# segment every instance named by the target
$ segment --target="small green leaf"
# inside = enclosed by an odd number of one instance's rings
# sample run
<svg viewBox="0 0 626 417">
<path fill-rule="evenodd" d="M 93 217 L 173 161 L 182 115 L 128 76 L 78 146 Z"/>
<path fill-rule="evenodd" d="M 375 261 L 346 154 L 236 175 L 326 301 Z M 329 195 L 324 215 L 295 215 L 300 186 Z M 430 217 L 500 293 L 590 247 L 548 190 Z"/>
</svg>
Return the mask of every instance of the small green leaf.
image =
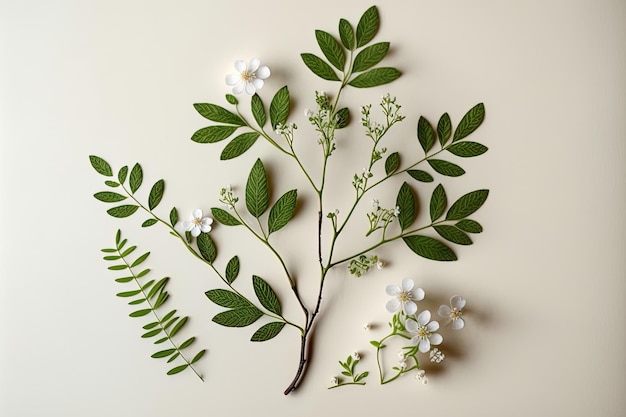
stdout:
<svg viewBox="0 0 626 417">
<path fill-rule="evenodd" d="M 376 341 L 370 341 L 369 343 L 373 346 L 377 348 L 380 348 L 380 342 Z"/>
<path fill-rule="evenodd" d="M 263 128 L 266 123 L 267 119 L 265 108 L 261 99 L 258 94 L 255 93 L 251 99 L 251 110 L 256 121 L 259 127 Z"/>
<path fill-rule="evenodd" d="M 140 278 L 146 275 L 150 272 L 150 268 L 146 269 L 142 271 L 135 276 L 138 278 Z"/>
<path fill-rule="evenodd" d="M 214 104 L 206 103 L 195 103 L 194 107 L 198 113 L 207 119 L 213 121 L 226 124 L 240 126 L 245 126 L 245 122 L 237 115 L 220 106 Z"/>
<path fill-rule="evenodd" d="M 159 325 L 159 322 L 152 322 L 143 326 L 142 327 L 143 329 L 148 330 L 149 330 Z"/>
<path fill-rule="evenodd" d="M 363 49 L 355 58 L 352 71 L 355 72 L 359 72 L 364 71 L 372 67 L 382 61 L 388 52 L 390 46 L 389 42 L 380 42 Z"/>
<path fill-rule="evenodd" d="M 361 47 L 365 45 L 371 41 L 374 37 L 378 30 L 379 26 L 379 15 L 376 6 L 373 6 L 368 9 L 365 12 L 361 17 L 357 25 L 356 32 L 356 46 Z"/>
<path fill-rule="evenodd" d="M 380 68 L 375 68 L 361 74 L 352 79 L 348 84 L 357 88 L 366 88 L 378 86 L 389 83 L 400 77 L 401 73 L 397 69 L 389 67 L 382 67 Z"/>
<path fill-rule="evenodd" d="M 204 350 L 199 351 L 190 362 L 190 364 L 194 364 L 195 363 L 203 357 L 206 352 L 206 350 L 202 349 Z"/>
<path fill-rule="evenodd" d="M 297 202 L 297 190 L 290 190 L 278 199 L 271 209 L 268 218 L 268 235 L 284 227 L 291 219 L 295 213 Z"/>
<path fill-rule="evenodd" d="M 487 198 L 490 190 L 477 190 L 472 192 L 465 194 L 452 204 L 446 216 L 446 220 L 460 220 L 472 214 L 476 211 L 483 205 Z"/>
<path fill-rule="evenodd" d="M 165 323 L 163 327 L 165 328 L 163 329 L 168 329 L 170 327 L 180 319 L 180 317 L 176 316 Z"/>
<path fill-rule="evenodd" d="M 256 331 L 253 335 L 250 340 L 254 342 L 261 342 L 269 340 L 273 338 L 279 334 L 285 326 L 285 322 L 271 322 L 264 325 Z"/>
<path fill-rule="evenodd" d="M 164 337 L 155 341 L 154 344 L 160 344 L 165 342 L 169 340 L 168 336 Z"/>
<path fill-rule="evenodd" d="M 142 183 L 143 179 L 143 172 L 141 166 L 137 163 L 136 163 L 131 170 L 129 182 L 131 191 L 133 194 L 138 190 Z"/>
<path fill-rule="evenodd" d="M 217 254 L 217 250 L 213 241 L 208 233 L 201 233 L 197 238 L 197 243 L 199 251 L 201 255 L 205 260 L 211 264 L 215 261 Z"/>
<path fill-rule="evenodd" d="M 150 252 L 146 252 L 138 258 L 131 264 L 131 268 L 133 268 L 139 265 L 143 262 L 145 261 L 150 254 Z"/>
<path fill-rule="evenodd" d="M 437 132 L 442 148 L 449 139 L 451 135 L 452 129 L 452 124 L 448 113 L 444 113 L 439 120 L 437 127 Z"/>
<path fill-rule="evenodd" d="M 240 268 L 240 262 L 238 256 L 233 256 L 229 261 L 226 267 L 225 276 L 226 279 L 229 284 L 232 284 L 238 276 Z"/>
<path fill-rule="evenodd" d="M 392 152 L 387 158 L 385 162 L 385 171 L 387 176 L 388 176 L 394 173 L 399 168 L 400 162 L 400 157 L 398 152 Z"/>
<path fill-rule="evenodd" d="M 429 159 L 428 162 L 431 167 L 437 172 L 442 175 L 453 177 L 457 177 L 463 175 L 465 172 L 461 167 L 453 163 L 443 160 L 433 159 Z"/>
<path fill-rule="evenodd" d="M 133 291 L 121 292 L 116 294 L 116 296 L 121 297 L 132 297 L 141 293 L 141 290 L 131 290 Z"/>
<path fill-rule="evenodd" d="M 352 26 L 348 21 L 344 19 L 340 19 L 339 24 L 339 32 L 341 41 L 344 47 L 349 50 L 354 50 L 355 46 L 355 35 Z"/>
<path fill-rule="evenodd" d="M 400 226 L 403 231 L 407 229 L 414 222 L 415 218 L 415 211 L 416 207 L 415 197 L 411 188 L 405 181 L 401 187 L 397 196 L 396 203 L 400 210 L 400 212 L 398 215 L 398 219 Z"/>
<path fill-rule="evenodd" d="M 176 335 L 183 327 L 186 323 L 188 319 L 188 317 L 183 317 L 172 329 L 169 334 L 170 338 Z"/>
<path fill-rule="evenodd" d="M 316 30 L 315 33 L 317 42 L 325 56 L 332 65 L 340 71 L 343 72 L 346 60 L 344 51 L 339 43 L 333 36 L 326 32 L 321 30 Z"/>
<path fill-rule="evenodd" d="M 158 281 L 151 289 L 147 296 L 148 299 L 151 299 L 158 293 L 163 289 L 169 280 L 169 277 L 165 277 Z M 168 319 L 164 317 L 162 320 L 164 321 Z"/>
<path fill-rule="evenodd" d="M 192 344 L 196 339 L 195 337 L 191 337 L 185 341 L 179 346 L 179 350 L 185 349 L 186 348 Z"/>
<path fill-rule="evenodd" d="M 115 207 L 108 210 L 107 211 L 108 214 L 114 217 L 119 218 L 123 218 L 128 217 L 135 213 L 139 207 L 140 206 L 132 205 L 123 205 L 121 206 Z"/>
<path fill-rule="evenodd" d="M 220 156 L 220 160 L 227 160 L 235 158 L 241 155 L 247 151 L 256 142 L 260 135 L 258 132 L 246 132 L 236 137 L 229 143 L 226 146 L 223 150 Z"/>
<path fill-rule="evenodd" d="M 223 289 L 213 289 L 205 292 L 205 294 L 209 300 L 218 305 L 226 308 L 235 309 L 249 307 L 253 306 L 246 298 L 232 291 Z"/>
<path fill-rule="evenodd" d="M 162 358 L 167 357 L 175 353 L 176 351 L 176 349 L 172 348 L 170 349 L 168 349 L 157 352 L 151 355 L 152 358 Z"/>
<path fill-rule="evenodd" d="M 471 245 L 472 241 L 468 235 L 457 227 L 450 225 L 439 225 L 433 227 L 438 234 L 445 239 L 453 243 L 461 245 Z"/>
<path fill-rule="evenodd" d="M 126 283 L 130 282 L 135 278 L 131 276 L 132 277 L 124 277 L 115 279 L 116 282 L 121 283 Z"/>
<path fill-rule="evenodd" d="M 144 338 L 150 338 L 155 336 L 161 333 L 162 329 L 159 328 L 159 329 L 152 330 L 145 333 L 140 337 Z"/>
<path fill-rule="evenodd" d="M 485 113 L 484 107 L 483 103 L 479 103 L 467 112 L 463 117 L 454 133 L 453 142 L 455 142 L 466 137 L 475 131 L 480 125 L 484 119 Z"/>
<path fill-rule="evenodd" d="M 477 222 L 473 220 L 468 219 L 464 219 L 455 224 L 455 226 L 464 231 L 468 233 L 481 233 L 483 230 L 482 226 Z"/>
<path fill-rule="evenodd" d="M 482 154 L 486 152 L 488 148 L 480 143 L 468 141 L 461 141 L 453 144 L 447 148 L 447 150 L 457 156 L 462 157 L 474 157 Z"/>
<path fill-rule="evenodd" d="M 108 186 L 113 188 L 121 186 L 120 185 L 120 184 L 116 182 L 112 181 L 107 181 L 103 182 Z"/>
<path fill-rule="evenodd" d="M 220 224 L 228 226 L 236 226 L 241 224 L 240 221 L 226 211 L 220 208 L 211 208 L 212 214 L 215 220 L 217 220 Z"/>
<path fill-rule="evenodd" d="M 428 259 L 440 261 L 455 261 L 457 258 L 453 251 L 447 246 L 441 242 L 428 236 L 414 235 L 410 236 L 403 237 L 404 241 L 411 250 L 418 255 Z"/>
<path fill-rule="evenodd" d="M 269 110 L 272 129 L 276 129 L 277 124 L 285 124 L 287 120 L 290 110 L 290 97 L 288 88 L 289 87 L 285 86 L 278 90 L 272 99 Z"/>
<path fill-rule="evenodd" d="M 265 280 L 255 275 L 253 277 L 253 285 L 256 296 L 264 307 L 271 312 L 280 316 L 282 313 L 282 309 L 280 301 L 274 291 L 268 283 Z"/>
<path fill-rule="evenodd" d="M 176 207 L 173 207 L 170 212 L 170 216 L 169 214 L 170 219 L 170 223 L 173 227 L 178 223 L 179 217 Z"/>
<path fill-rule="evenodd" d="M 306 66 L 315 74 L 321 78 L 326 80 L 333 81 L 340 81 L 338 76 L 330 65 L 316 55 L 309 53 L 302 53 L 301 57 Z"/>
<path fill-rule="evenodd" d="M 108 162 L 103 159 L 99 157 L 94 155 L 90 155 L 89 157 L 92 167 L 100 174 L 104 176 L 109 176 L 107 177 L 113 176 L 113 172 Z"/>
<path fill-rule="evenodd" d="M 122 257 L 127 257 L 138 247 L 136 246 L 132 246 L 128 248 L 122 253 L 121 254 Z"/>
<path fill-rule="evenodd" d="M 152 312 L 152 309 L 148 308 L 149 309 L 144 309 L 132 312 L 129 316 L 132 317 L 141 317 L 146 315 Z"/>
<path fill-rule="evenodd" d="M 236 105 L 238 104 L 238 100 L 234 95 L 230 94 L 226 94 L 225 97 L 227 102 L 232 105 Z"/>
<path fill-rule="evenodd" d="M 220 325 L 227 327 L 245 327 L 252 324 L 258 320 L 263 314 L 259 309 L 253 306 L 229 310 L 222 312 L 213 317 L 212 321 Z"/>
<path fill-rule="evenodd" d="M 112 192 L 99 192 L 95 194 L 94 193 L 94 197 L 100 201 L 109 203 L 114 202 L 118 202 L 126 199 L 128 197 Z"/>
<path fill-rule="evenodd" d="M 101 249 L 102 252 L 107 253 L 113 253 L 117 252 L 117 250 L 113 248 L 104 248 L 106 249 Z"/>
<path fill-rule="evenodd" d="M 178 366 L 171 369 L 167 372 L 167 375 L 173 375 L 181 372 L 185 370 L 189 365 L 188 364 L 185 364 Z"/>
<path fill-rule="evenodd" d="M 447 198 L 446 193 L 442 185 L 440 183 L 434 190 L 431 196 L 430 203 L 430 216 L 432 223 L 438 219 L 442 216 L 445 211 L 447 204 Z"/>
<path fill-rule="evenodd" d="M 160 179 L 155 183 L 151 189 L 149 196 L 149 202 L 148 200 L 149 209 L 152 210 L 157 207 L 162 199 L 164 192 L 164 180 Z"/>
<path fill-rule="evenodd" d="M 417 127 L 417 136 L 421 146 L 426 154 L 429 152 L 435 142 L 435 133 L 432 127 L 425 117 L 420 116 Z"/>
<path fill-rule="evenodd" d="M 110 255 L 112 256 L 107 256 L 103 257 L 104 260 L 111 261 L 121 259 L 121 256 L 117 255 Z"/>
<path fill-rule="evenodd" d="M 246 207 L 251 215 L 257 218 L 261 216 L 267 209 L 269 204 L 269 188 L 266 173 L 263 165 L 260 159 L 257 159 L 249 175 L 247 182 L 245 191 Z"/>
<path fill-rule="evenodd" d="M 336 127 L 337 129 L 341 129 L 346 127 L 349 123 L 350 119 L 350 113 L 348 108 L 342 108 L 335 113 Z"/>
<path fill-rule="evenodd" d="M 128 166 L 123 166 L 118 172 L 118 179 L 121 184 L 123 184 L 125 181 L 127 177 L 128 171 Z"/>
<path fill-rule="evenodd" d="M 161 319 L 161 323 L 165 322 L 171 318 L 176 312 L 176 310 L 173 310 L 168 313 Z"/>
<path fill-rule="evenodd" d="M 169 297 L 169 293 L 165 291 L 164 291 L 160 293 L 159 294 L 153 306 L 153 309 L 158 309 Z"/>
<path fill-rule="evenodd" d="M 430 174 L 424 171 L 420 170 L 407 170 L 408 174 L 413 178 L 421 182 L 423 182 L 428 183 L 433 181 L 434 179 Z"/>
<path fill-rule="evenodd" d="M 152 218 L 153 219 L 148 219 L 142 223 L 141 227 L 149 227 L 154 225 L 158 222 L 156 219 Z"/>
<path fill-rule="evenodd" d="M 238 128 L 238 126 L 228 126 L 219 125 L 215 126 L 211 126 L 199 129 L 192 135 L 191 140 L 198 143 L 216 143 L 225 139 L 231 136 Z"/>
<path fill-rule="evenodd" d="M 180 352 L 177 352 L 169 358 L 167 362 L 167 363 L 171 363 L 172 362 L 177 358 L 180 356 Z"/>
</svg>

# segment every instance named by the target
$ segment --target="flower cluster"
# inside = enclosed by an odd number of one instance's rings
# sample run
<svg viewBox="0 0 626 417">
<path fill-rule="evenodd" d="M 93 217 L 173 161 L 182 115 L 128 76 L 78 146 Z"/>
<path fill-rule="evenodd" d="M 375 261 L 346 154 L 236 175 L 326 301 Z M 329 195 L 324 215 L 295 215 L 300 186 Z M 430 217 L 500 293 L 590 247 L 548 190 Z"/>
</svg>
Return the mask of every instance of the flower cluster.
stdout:
<svg viewBox="0 0 626 417">
<path fill-rule="evenodd" d="M 379 270 L 383 268 L 384 264 L 378 257 L 377 255 L 365 256 L 367 255 L 361 255 L 356 258 L 351 260 L 348 266 L 349 273 L 357 277 L 360 277 L 366 273 L 374 266 Z"/>
<path fill-rule="evenodd" d="M 310 124 L 314 127 L 317 134 L 317 142 L 322 146 L 325 157 L 329 157 L 336 148 L 335 141 L 335 130 L 345 125 L 348 120 L 343 120 L 346 116 L 340 111 L 333 113 L 333 107 L 328 96 L 323 91 L 319 92 L 315 92 L 315 100 L 317 107 L 316 112 L 306 108 L 304 113 Z"/>
<path fill-rule="evenodd" d="M 373 211 L 367 214 L 368 219 L 370 226 L 366 236 L 368 236 L 376 230 L 383 229 L 383 239 L 387 228 L 400 213 L 400 208 L 396 206 L 390 209 L 385 208 L 381 207 L 377 199 L 372 200 Z"/>
<path fill-rule="evenodd" d="M 231 210 L 235 208 L 235 204 L 237 203 L 239 199 L 234 193 L 231 186 L 228 185 L 221 189 L 220 193 L 220 197 L 219 201 L 224 204 L 227 208 Z"/>
</svg>

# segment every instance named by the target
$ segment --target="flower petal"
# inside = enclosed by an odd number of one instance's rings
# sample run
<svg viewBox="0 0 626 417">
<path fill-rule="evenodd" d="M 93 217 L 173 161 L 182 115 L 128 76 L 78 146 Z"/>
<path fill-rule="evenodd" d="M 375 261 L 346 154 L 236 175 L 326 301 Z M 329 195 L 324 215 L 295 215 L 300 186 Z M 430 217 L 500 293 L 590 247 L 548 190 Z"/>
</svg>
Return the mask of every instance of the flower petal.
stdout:
<svg viewBox="0 0 626 417">
<path fill-rule="evenodd" d="M 209 217 L 204 217 L 203 219 L 202 217 L 201 223 L 202 225 L 206 225 L 208 226 L 212 224 L 213 222 L 213 218 Z"/>
<path fill-rule="evenodd" d="M 419 323 L 420 324 L 425 326 L 430 320 L 431 316 L 431 314 L 429 310 L 424 310 L 418 315 L 417 320 Z"/>
<path fill-rule="evenodd" d="M 401 293 L 401 290 L 399 286 L 394 284 L 390 284 L 392 285 L 388 285 L 385 290 L 388 296 L 395 296 Z"/>
<path fill-rule="evenodd" d="M 260 89 L 263 87 L 264 83 L 265 82 L 261 79 L 256 78 L 250 81 L 250 82 L 256 89 Z"/>
<path fill-rule="evenodd" d="M 253 95 L 256 91 L 256 90 L 254 86 L 251 82 L 246 82 L 245 85 L 245 92 L 250 95 Z"/>
<path fill-rule="evenodd" d="M 401 285 L 403 291 L 410 291 L 412 290 L 414 286 L 414 282 L 412 279 L 408 278 L 404 278 L 402 281 Z"/>
<path fill-rule="evenodd" d="M 434 332 L 438 330 L 439 328 L 439 323 L 436 321 L 432 321 L 426 325 L 427 330 L 430 332 Z"/>
<path fill-rule="evenodd" d="M 194 225 L 192 229 L 191 230 L 191 234 L 194 238 L 195 237 L 199 236 L 201 232 L 200 228 Z"/>
<path fill-rule="evenodd" d="M 235 85 L 232 90 L 233 94 L 240 94 L 243 92 L 245 83 L 242 81 Z"/>
<path fill-rule="evenodd" d="M 409 316 L 414 315 L 417 311 L 417 304 L 412 301 L 408 301 L 403 305 L 404 313 Z"/>
<path fill-rule="evenodd" d="M 399 311 L 401 307 L 401 302 L 397 299 L 394 298 L 394 299 L 389 300 L 386 305 L 386 308 L 388 312 L 393 313 Z"/>
<path fill-rule="evenodd" d="M 411 319 L 407 319 L 405 323 L 405 326 L 408 331 L 412 333 L 416 333 L 418 331 L 419 327 L 418 323 L 415 320 Z"/>
<path fill-rule="evenodd" d="M 194 227 L 194 223 L 190 220 L 184 220 L 183 223 L 183 228 L 187 231 L 192 231 L 190 230 Z"/>
<path fill-rule="evenodd" d="M 234 86 L 241 81 L 241 76 L 238 74 L 228 74 L 225 79 L 226 84 L 229 86 Z"/>
<path fill-rule="evenodd" d="M 195 219 L 201 219 L 203 215 L 203 214 L 202 210 L 198 208 L 199 209 L 195 209 L 192 214 Z"/>
<path fill-rule="evenodd" d="M 429 339 L 425 338 L 423 338 L 420 340 L 419 347 L 419 351 L 423 353 L 428 352 L 430 349 L 430 343 Z"/>
<path fill-rule="evenodd" d="M 452 322 L 452 326 L 451 326 L 453 330 L 459 330 L 463 328 L 464 328 L 464 324 L 465 324 L 463 319 L 459 317 L 459 318 L 454 319 Z"/>
<path fill-rule="evenodd" d="M 433 333 L 429 338 L 430 344 L 434 345 L 438 345 L 442 343 L 443 342 L 443 338 L 440 334 L 436 333 Z"/>
<path fill-rule="evenodd" d="M 259 68 L 260 64 L 260 60 L 258 58 L 254 58 L 250 60 L 247 70 L 252 73 L 253 73 Z"/>
<path fill-rule="evenodd" d="M 460 310 L 464 308 L 466 304 L 466 300 L 463 297 L 456 295 L 452 297 L 451 296 L 450 302 L 451 306 Z"/>
<path fill-rule="evenodd" d="M 200 227 L 201 232 L 205 233 L 209 233 L 212 229 L 211 225 L 203 224 Z"/>
<path fill-rule="evenodd" d="M 270 69 L 266 66 L 260 66 L 256 71 L 256 77 L 262 79 L 268 79 L 271 73 Z"/>
<path fill-rule="evenodd" d="M 442 317 L 449 318 L 452 312 L 451 308 L 449 306 L 445 305 L 441 305 L 438 310 L 438 314 Z"/>
<path fill-rule="evenodd" d="M 425 293 L 423 289 L 422 288 L 418 288 L 412 291 L 414 301 L 420 301 L 424 299 L 425 295 Z"/>
<path fill-rule="evenodd" d="M 236 60 L 234 64 L 235 69 L 240 73 L 246 71 L 246 65 L 245 61 L 241 60 Z"/>
</svg>

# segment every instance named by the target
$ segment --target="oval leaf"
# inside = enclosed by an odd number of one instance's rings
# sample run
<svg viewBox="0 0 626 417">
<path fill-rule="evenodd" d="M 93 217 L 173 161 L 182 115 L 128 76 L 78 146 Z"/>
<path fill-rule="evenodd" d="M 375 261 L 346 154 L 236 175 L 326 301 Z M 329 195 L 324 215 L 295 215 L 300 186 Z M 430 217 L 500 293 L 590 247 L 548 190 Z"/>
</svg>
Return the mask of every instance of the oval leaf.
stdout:
<svg viewBox="0 0 626 417">
<path fill-rule="evenodd" d="M 375 35 L 378 30 L 379 26 L 379 15 L 376 6 L 373 6 L 368 9 L 365 12 L 361 17 L 357 25 L 356 32 L 356 46 L 359 47 L 363 46 L 371 41 Z"/>
<path fill-rule="evenodd" d="M 149 227 L 154 225 L 158 222 L 156 219 L 152 218 L 153 219 L 148 219 L 143 222 L 141 226 L 142 227 Z"/>
<path fill-rule="evenodd" d="M 141 167 L 137 162 L 133 167 L 130 174 L 130 178 L 129 181 L 131 192 L 134 193 L 138 190 L 142 183 L 143 179 L 143 172 Z"/>
<path fill-rule="evenodd" d="M 344 51 L 339 43 L 333 36 L 326 32 L 321 30 L 316 30 L 315 33 L 317 42 L 325 56 L 332 65 L 340 71 L 343 72 L 346 60 Z"/>
<path fill-rule="evenodd" d="M 212 263 L 216 260 L 217 251 L 215 245 L 208 233 L 202 233 L 196 238 L 199 251 L 201 255 L 207 262 Z"/>
<path fill-rule="evenodd" d="M 393 152 L 393 153 L 389 155 L 385 162 L 385 171 L 387 176 L 388 176 L 394 173 L 398 168 L 400 163 L 400 159 L 399 154 L 398 152 Z"/>
<path fill-rule="evenodd" d="M 164 193 L 164 180 L 162 179 L 156 182 L 153 186 L 150 192 L 148 201 L 149 209 L 152 210 L 157 207 L 159 203 L 160 203 Z"/>
<path fill-rule="evenodd" d="M 384 67 L 380 68 L 375 68 L 359 75 L 351 80 L 348 84 L 354 87 L 361 88 L 367 88 L 381 85 L 389 83 L 397 79 L 402 74 L 397 69 L 389 67 Z"/>
<path fill-rule="evenodd" d="M 313 54 L 309 53 L 302 53 L 301 57 L 306 66 L 315 74 L 321 78 L 326 80 L 333 81 L 341 81 L 337 75 L 330 65 L 320 58 Z"/>
<path fill-rule="evenodd" d="M 232 291 L 221 289 L 214 289 L 205 292 L 205 295 L 214 303 L 222 307 L 233 309 L 248 307 L 252 306 L 248 300 L 242 296 Z"/>
<path fill-rule="evenodd" d="M 472 214 L 476 211 L 483 205 L 487 198 L 490 190 L 477 190 L 466 194 L 459 198 L 450 208 L 446 216 L 446 220 L 460 220 Z"/>
<path fill-rule="evenodd" d="M 176 349 L 172 348 L 170 349 L 168 349 L 157 352 L 151 355 L 152 358 L 162 358 L 167 357 L 175 353 L 176 351 Z"/>
<path fill-rule="evenodd" d="M 250 147 L 254 145 L 260 134 L 256 132 L 248 132 L 240 135 L 234 138 L 223 150 L 220 157 L 221 160 L 227 160 L 235 158 L 246 152 Z"/>
<path fill-rule="evenodd" d="M 185 370 L 189 366 L 188 364 L 185 364 L 178 366 L 171 369 L 167 372 L 167 375 L 173 375 L 181 372 Z"/>
<path fill-rule="evenodd" d="M 448 113 L 444 113 L 439 120 L 437 127 L 437 132 L 442 148 L 449 139 L 451 135 L 452 130 L 452 126 L 450 118 Z"/>
<path fill-rule="evenodd" d="M 273 338 L 279 334 L 285 326 L 285 322 L 271 322 L 264 325 L 255 332 L 251 338 L 251 341 L 256 342 L 260 342 L 269 340 Z"/>
<path fill-rule="evenodd" d="M 276 129 L 276 127 L 279 123 L 284 125 L 286 123 L 290 110 L 290 97 L 288 88 L 284 85 L 274 96 L 270 104 L 270 120 L 272 127 L 272 129 Z"/>
<path fill-rule="evenodd" d="M 99 192 L 95 194 L 94 193 L 94 197 L 100 201 L 109 203 L 112 202 L 118 202 L 126 199 L 128 197 L 112 192 Z"/>
<path fill-rule="evenodd" d="M 425 117 L 420 116 L 418 123 L 417 130 L 417 134 L 419 142 L 425 153 L 428 153 L 434 144 L 435 142 L 435 134 L 434 130 Z"/>
<path fill-rule="evenodd" d="M 108 162 L 103 159 L 99 157 L 94 155 L 90 155 L 89 157 L 92 167 L 100 174 L 104 176 L 113 176 L 113 172 Z"/>
<path fill-rule="evenodd" d="M 405 181 L 401 187 L 397 196 L 396 203 L 400 210 L 398 217 L 398 219 L 400 226 L 403 231 L 409 227 L 413 223 L 415 219 L 415 205 L 416 207 L 415 199 L 413 192 L 409 185 Z"/>
<path fill-rule="evenodd" d="M 462 157 L 474 157 L 482 154 L 486 152 L 488 148 L 480 143 L 468 141 L 461 141 L 453 144 L 447 148 L 447 150 L 457 156 Z"/>
<path fill-rule="evenodd" d="M 263 128 L 266 123 L 267 119 L 266 112 L 263 104 L 261 99 L 258 94 L 255 93 L 251 99 L 251 110 L 256 121 L 259 127 Z"/>
<path fill-rule="evenodd" d="M 259 309 L 253 306 L 248 307 L 229 310 L 222 312 L 213 317 L 212 321 L 220 325 L 227 327 L 245 327 L 252 324 L 264 315 Z"/>
<path fill-rule="evenodd" d="M 132 205 L 123 205 L 121 206 L 115 207 L 108 210 L 107 211 L 108 214 L 114 217 L 119 218 L 124 218 L 129 216 L 135 213 L 139 207 L 140 206 Z"/>
<path fill-rule="evenodd" d="M 141 317 L 146 315 L 153 311 L 151 310 L 153 309 L 144 309 L 136 311 L 135 311 L 129 314 L 130 317 Z"/>
<path fill-rule="evenodd" d="M 245 194 L 246 202 L 246 206 L 251 215 L 257 218 L 261 216 L 267 209 L 269 204 L 269 190 L 266 173 L 260 159 L 257 159 L 249 175 L 246 186 Z"/>
<path fill-rule="evenodd" d="M 404 237 L 403 240 L 412 251 L 422 257 L 433 260 L 440 261 L 455 261 L 457 258 L 452 249 L 437 240 L 427 236 L 415 235 Z"/>
<path fill-rule="evenodd" d="M 178 223 L 179 217 L 177 209 L 174 207 L 173 207 L 170 212 L 170 216 L 169 214 L 170 219 L 170 223 L 173 227 Z"/>
<path fill-rule="evenodd" d="M 409 170 L 408 173 L 411 177 L 421 182 L 423 182 L 428 183 L 433 181 L 434 179 L 430 174 L 424 171 L 420 170 Z"/>
<path fill-rule="evenodd" d="M 389 42 L 380 42 L 363 49 L 355 58 L 352 70 L 354 72 L 359 72 L 364 71 L 372 67 L 382 61 L 388 52 L 390 46 Z"/>
<path fill-rule="evenodd" d="M 238 276 L 240 268 L 240 262 L 238 256 L 234 256 L 234 257 L 230 259 L 226 267 L 225 276 L 226 279 L 229 284 L 232 284 Z"/>
<path fill-rule="evenodd" d="M 474 132 L 480 125 L 484 119 L 485 112 L 483 103 L 479 103 L 467 112 L 463 117 L 454 133 L 453 142 L 455 142 L 466 137 L 470 134 Z"/>
<path fill-rule="evenodd" d="M 194 106 L 197 112 L 207 119 L 216 122 L 239 126 L 244 126 L 245 122 L 238 116 L 222 107 L 214 104 L 206 103 L 196 103 Z"/>
<path fill-rule="evenodd" d="M 226 211 L 220 208 L 211 208 L 212 215 L 216 221 L 223 225 L 230 226 L 236 226 L 241 224 L 240 221 Z"/>
<path fill-rule="evenodd" d="M 348 108 L 342 108 L 335 113 L 336 127 L 337 129 L 341 129 L 345 127 L 349 124 L 350 118 L 350 113 Z"/>
<path fill-rule="evenodd" d="M 468 233 L 481 233 L 483 230 L 482 226 L 477 222 L 473 220 L 468 219 L 464 219 L 455 224 L 455 226 L 464 231 Z"/>
<path fill-rule="evenodd" d="M 237 98 L 234 95 L 230 94 L 226 94 L 225 97 L 226 101 L 230 104 L 233 105 L 237 105 L 239 102 Z"/>
<path fill-rule="evenodd" d="M 430 213 L 431 221 L 434 222 L 442 216 L 445 211 L 447 204 L 447 197 L 443 187 L 440 183 L 434 190 L 431 196 L 430 203 Z"/>
<path fill-rule="evenodd" d="M 190 364 L 193 364 L 200 360 L 203 357 L 206 352 L 206 350 L 204 349 L 200 351 L 199 351 L 190 362 Z"/>
<path fill-rule="evenodd" d="M 253 284 L 254 290 L 259 300 L 264 307 L 271 312 L 280 316 L 282 313 L 281 303 L 276 294 L 268 283 L 261 278 L 257 276 L 253 276 Z"/>
<path fill-rule="evenodd" d="M 295 213 L 297 202 L 297 190 L 290 190 L 278 199 L 277 201 L 271 209 L 268 219 L 268 235 L 284 227 L 291 219 Z"/>
<path fill-rule="evenodd" d="M 470 245 L 473 243 L 469 236 L 464 232 L 458 228 L 454 226 L 448 225 L 439 225 L 434 227 L 435 231 L 442 237 L 450 242 L 455 243 L 461 245 Z"/>
<path fill-rule="evenodd" d="M 225 126 L 219 125 L 217 126 L 211 126 L 200 129 L 193 134 L 191 140 L 198 143 L 215 143 L 223 140 L 227 138 L 233 134 L 238 128 L 238 126 Z"/>
<path fill-rule="evenodd" d="M 344 47 L 349 50 L 354 50 L 355 46 L 355 35 L 352 26 L 348 21 L 344 19 L 340 19 L 339 24 L 339 32 L 341 41 Z"/>
<path fill-rule="evenodd" d="M 428 162 L 431 167 L 437 172 L 442 175 L 453 177 L 457 177 L 463 175 L 465 172 L 461 167 L 453 163 L 443 160 L 433 159 L 429 159 Z"/>
</svg>

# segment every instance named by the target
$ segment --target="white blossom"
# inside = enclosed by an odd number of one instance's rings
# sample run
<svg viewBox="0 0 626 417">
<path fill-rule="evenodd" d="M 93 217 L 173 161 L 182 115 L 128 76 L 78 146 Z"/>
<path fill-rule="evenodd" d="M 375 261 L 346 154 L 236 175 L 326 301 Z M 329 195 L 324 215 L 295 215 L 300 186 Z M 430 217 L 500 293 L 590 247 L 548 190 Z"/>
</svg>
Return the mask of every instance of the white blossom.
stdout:
<svg viewBox="0 0 626 417">
<path fill-rule="evenodd" d="M 352 358 L 355 360 L 359 360 L 361 359 L 360 354 L 359 352 L 355 352 L 352 354 Z"/>
<path fill-rule="evenodd" d="M 439 334 L 435 333 L 439 328 L 439 323 L 436 321 L 430 321 L 431 317 L 430 311 L 426 310 L 420 313 L 417 317 L 417 321 L 410 318 L 406 320 L 405 326 L 408 332 L 412 334 L 411 343 L 414 345 L 419 345 L 419 351 L 425 353 L 429 351 L 432 345 L 438 345 L 443 341 L 443 337 Z"/>
<path fill-rule="evenodd" d="M 425 375 L 425 371 L 421 369 L 417 372 L 417 373 L 415 377 L 419 382 L 420 380 L 423 384 L 427 384 L 428 383 L 428 379 L 427 378 Z"/>
<path fill-rule="evenodd" d="M 465 324 L 463 318 L 461 318 L 462 314 L 462 310 L 466 304 L 466 300 L 460 296 L 456 295 L 450 298 L 450 306 L 446 305 L 441 305 L 438 310 L 438 314 L 443 317 L 450 320 L 452 329 L 457 330 L 463 329 Z"/>
<path fill-rule="evenodd" d="M 228 74 L 225 80 L 227 85 L 232 87 L 233 94 L 239 94 L 244 91 L 250 95 L 254 95 L 256 91 L 264 86 L 264 80 L 270 76 L 270 69 L 266 66 L 260 66 L 260 60 L 254 57 L 248 64 L 242 60 L 236 60 L 234 66 L 237 72 L 236 74 Z"/>
<path fill-rule="evenodd" d="M 372 326 L 371 323 L 368 322 L 363 324 L 363 329 L 367 331 L 368 330 L 370 330 Z"/>
<path fill-rule="evenodd" d="M 393 313 L 402 309 L 406 315 L 414 315 L 417 311 L 417 305 L 414 301 L 420 301 L 424 299 L 425 294 L 422 288 L 414 289 L 414 281 L 409 278 L 404 278 L 401 283 L 401 286 L 395 285 L 388 285 L 386 288 L 386 293 L 394 298 L 388 301 L 386 305 L 387 312 Z"/>
<path fill-rule="evenodd" d="M 201 232 L 204 233 L 209 233 L 212 229 L 211 224 L 213 223 L 213 219 L 209 217 L 203 217 L 203 213 L 201 209 L 197 209 L 192 212 L 192 217 L 182 223 L 185 230 L 190 232 L 193 237 L 199 236 Z"/>
<path fill-rule="evenodd" d="M 441 362 L 445 359 L 445 355 L 437 348 L 433 348 L 430 352 L 429 356 L 432 363 L 433 362 L 439 363 Z"/>
</svg>

